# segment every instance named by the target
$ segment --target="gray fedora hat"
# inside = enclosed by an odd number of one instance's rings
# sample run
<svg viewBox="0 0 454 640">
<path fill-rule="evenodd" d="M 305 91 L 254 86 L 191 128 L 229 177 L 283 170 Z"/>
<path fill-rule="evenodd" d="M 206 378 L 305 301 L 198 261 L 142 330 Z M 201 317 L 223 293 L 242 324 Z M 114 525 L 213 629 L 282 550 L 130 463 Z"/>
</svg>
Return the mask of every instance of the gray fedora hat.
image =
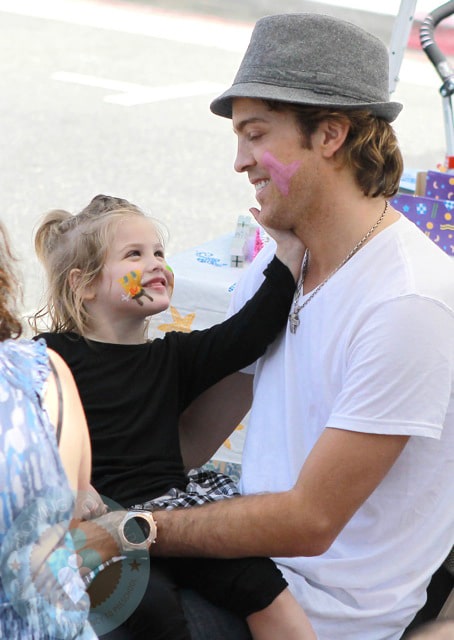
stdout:
<svg viewBox="0 0 454 640">
<path fill-rule="evenodd" d="M 323 14 L 299 13 L 266 16 L 258 20 L 253 31 L 250 42 L 231 88 L 211 102 L 210 109 L 214 114 L 232 118 L 232 98 L 242 97 L 275 100 L 312 106 L 366 109 L 389 122 L 393 121 L 402 109 L 402 104 L 389 101 L 389 60 L 386 46 L 379 39 L 351 23 Z"/>
</svg>

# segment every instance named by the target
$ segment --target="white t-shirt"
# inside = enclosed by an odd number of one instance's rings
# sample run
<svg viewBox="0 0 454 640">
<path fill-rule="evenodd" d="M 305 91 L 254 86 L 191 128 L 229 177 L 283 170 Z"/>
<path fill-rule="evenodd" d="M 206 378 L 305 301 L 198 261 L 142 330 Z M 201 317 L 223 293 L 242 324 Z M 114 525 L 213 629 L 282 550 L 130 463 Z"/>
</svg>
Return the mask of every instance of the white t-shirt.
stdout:
<svg viewBox="0 0 454 640">
<path fill-rule="evenodd" d="M 289 583 L 291 590 L 308 613 L 320 640 L 397 640 L 425 600 L 425 590 L 431 575 L 445 559 L 454 541 L 454 261 L 404 217 L 379 233 L 328 281 L 300 313 L 300 325 L 295 335 L 287 328 L 257 363 L 254 384 L 254 398 L 243 455 L 242 489 L 245 494 L 291 489 L 309 452 L 326 426 L 369 433 L 411 435 L 403 452 L 380 485 L 356 513 L 327 552 L 318 557 L 275 558 Z M 238 309 L 263 279 L 262 273 L 275 247 L 273 243 L 262 250 L 237 287 L 231 309 Z"/>
</svg>

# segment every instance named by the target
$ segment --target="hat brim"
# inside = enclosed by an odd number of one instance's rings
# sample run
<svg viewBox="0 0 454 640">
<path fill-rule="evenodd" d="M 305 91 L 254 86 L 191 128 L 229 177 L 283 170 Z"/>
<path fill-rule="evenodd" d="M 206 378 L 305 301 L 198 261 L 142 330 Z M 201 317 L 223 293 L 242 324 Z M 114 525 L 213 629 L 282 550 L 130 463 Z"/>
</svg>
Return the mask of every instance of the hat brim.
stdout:
<svg viewBox="0 0 454 640">
<path fill-rule="evenodd" d="M 403 108 L 402 104 L 395 102 L 373 102 L 365 103 L 355 101 L 351 98 L 340 98 L 335 95 L 318 93 L 310 90 L 288 87 L 282 87 L 253 82 L 236 84 L 212 101 L 209 109 L 216 115 L 232 119 L 232 103 L 234 98 L 248 98 L 273 100 L 311 106 L 332 107 L 343 109 L 365 109 L 388 122 L 393 122 Z"/>
</svg>

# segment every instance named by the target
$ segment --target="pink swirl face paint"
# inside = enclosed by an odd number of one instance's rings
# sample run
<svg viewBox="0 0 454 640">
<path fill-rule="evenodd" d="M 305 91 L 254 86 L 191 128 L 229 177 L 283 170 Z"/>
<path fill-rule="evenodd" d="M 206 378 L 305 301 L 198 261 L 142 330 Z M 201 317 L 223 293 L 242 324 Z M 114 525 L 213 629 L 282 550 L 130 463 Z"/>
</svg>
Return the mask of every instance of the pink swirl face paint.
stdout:
<svg viewBox="0 0 454 640">
<path fill-rule="evenodd" d="M 290 182 L 291 177 L 295 174 L 301 164 L 301 161 L 295 161 L 287 165 L 283 164 L 273 156 L 271 152 L 265 151 L 262 157 L 263 164 L 270 174 L 271 179 L 275 183 L 277 188 L 283 195 L 287 196 L 289 192 Z"/>
</svg>

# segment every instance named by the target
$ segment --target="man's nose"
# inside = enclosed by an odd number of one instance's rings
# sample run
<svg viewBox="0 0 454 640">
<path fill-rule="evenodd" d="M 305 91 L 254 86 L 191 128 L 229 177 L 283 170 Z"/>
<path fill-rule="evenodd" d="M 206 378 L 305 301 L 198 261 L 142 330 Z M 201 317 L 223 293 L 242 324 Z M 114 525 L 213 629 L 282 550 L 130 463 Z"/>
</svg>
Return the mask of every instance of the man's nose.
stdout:
<svg viewBox="0 0 454 640">
<path fill-rule="evenodd" d="M 255 161 L 253 156 L 247 144 L 243 142 L 238 142 L 237 148 L 237 152 L 236 157 L 234 163 L 234 170 L 240 173 L 247 171 L 248 168 L 253 165 Z"/>
</svg>

